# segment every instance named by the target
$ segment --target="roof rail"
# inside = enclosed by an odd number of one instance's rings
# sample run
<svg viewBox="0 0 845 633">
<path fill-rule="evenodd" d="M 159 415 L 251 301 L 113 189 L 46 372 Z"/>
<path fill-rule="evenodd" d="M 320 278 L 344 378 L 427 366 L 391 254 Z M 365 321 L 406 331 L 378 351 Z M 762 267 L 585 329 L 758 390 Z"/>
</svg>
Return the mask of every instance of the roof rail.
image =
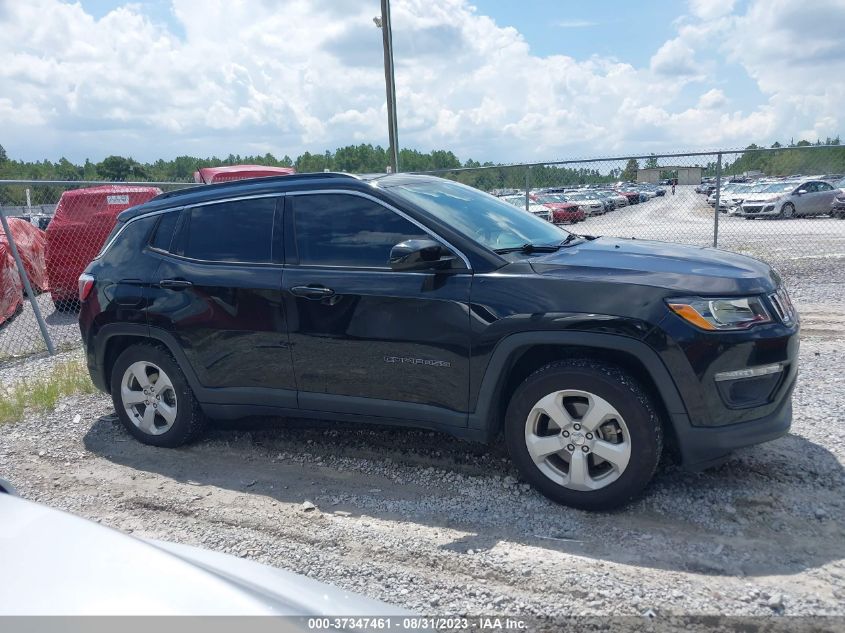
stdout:
<svg viewBox="0 0 845 633">
<path fill-rule="evenodd" d="M 196 192 L 200 190 L 206 191 L 212 189 L 216 190 L 235 189 L 246 186 L 259 184 L 264 185 L 276 182 L 285 183 L 291 183 L 311 180 L 330 179 L 344 179 L 361 180 L 356 175 L 340 172 L 314 172 L 310 173 L 303 173 L 255 178 L 249 178 L 195 186 L 191 186 L 161 194 L 154 199 L 158 200 L 169 199 Z"/>
</svg>

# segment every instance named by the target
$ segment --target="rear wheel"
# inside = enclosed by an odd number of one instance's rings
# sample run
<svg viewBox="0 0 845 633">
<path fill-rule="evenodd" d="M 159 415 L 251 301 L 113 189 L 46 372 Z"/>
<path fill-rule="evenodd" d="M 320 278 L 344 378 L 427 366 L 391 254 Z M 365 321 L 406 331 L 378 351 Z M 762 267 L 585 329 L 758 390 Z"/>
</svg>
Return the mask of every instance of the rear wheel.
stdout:
<svg viewBox="0 0 845 633">
<path fill-rule="evenodd" d="M 198 437 L 205 428 L 206 420 L 183 373 L 170 353 L 163 348 L 150 344 L 129 346 L 117 359 L 113 367 L 111 377 L 111 392 L 116 413 L 127 430 L 137 439 L 146 444 L 164 447 L 175 447 L 189 442 Z"/>
<path fill-rule="evenodd" d="M 629 374 L 612 365 L 589 359 L 570 359 L 549 364 L 529 376 L 515 392 L 507 409 L 505 435 L 509 453 L 523 478 L 543 494 L 556 502 L 586 510 L 604 510 L 619 507 L 641 493 L 651 479 L 658 465 L 663 443 L 662 427 L 655 410 L 647 395 Z"/>
</svg>

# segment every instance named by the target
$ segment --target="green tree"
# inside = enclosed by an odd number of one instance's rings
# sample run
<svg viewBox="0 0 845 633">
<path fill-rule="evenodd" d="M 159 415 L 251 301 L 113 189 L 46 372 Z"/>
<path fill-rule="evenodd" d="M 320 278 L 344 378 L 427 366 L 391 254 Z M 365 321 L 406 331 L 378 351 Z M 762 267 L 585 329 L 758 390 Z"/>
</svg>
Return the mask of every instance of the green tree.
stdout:
<svg viewBox="0 0 845 633">
<path fill-rule="evenodd" d="M 5 163 L 8 159 L 8 157 L 5 149 L 1 144 L 0 147 L 0 163 Z"/>
<path fill-rule="evenodd" d="M 639 167 L 639 162 L 635 159 L 629 159 L 622 173 L 621 179 L 625 181 L 635 181 Z"/>
<path fill-rule="evenodd" d="M 96 166 L 97 173 L 102 178 L 112 181 L 141 180 L 146 179 L 146 170 L 136 161 L 130 158 L 126 158 L 119 156 L 113 155 L 106 158 Z"/>
<path fill-rule="evenodd" d="M 654 169 L 659 167 L 658 159 L 652 155 L 652 156 L 648 157 L 645 163 L 645 169 Z"/>
</svg>

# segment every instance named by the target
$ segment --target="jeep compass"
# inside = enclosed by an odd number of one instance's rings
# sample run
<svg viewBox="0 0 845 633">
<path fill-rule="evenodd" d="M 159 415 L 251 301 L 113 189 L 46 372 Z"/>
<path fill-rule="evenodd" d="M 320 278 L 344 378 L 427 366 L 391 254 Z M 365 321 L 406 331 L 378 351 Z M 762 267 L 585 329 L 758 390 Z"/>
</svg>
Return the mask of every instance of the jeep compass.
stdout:
<svg viewBox="0 0 845 633">
<path fill-rule="evenodd" d="M 722 461 L 732 449 L 774 439 L 786 433 L 791 423 L 791 395 L 797 374 L 798 316 L 776 271 L 758 260 L 725 251 L 649 241 L 576 235 L 478 190 L 436 177 L 400 174 L 369 177 L 322 173 L 245 180 L 167 193 L 123 212 L 102 250 L 79 278 L 80 322 L 90 373 L 98 388 L 110 394 L 123 425 L 138 441 L 171 448 L 196 439 L 210 419 L 268 415 L 393 424 L 434 429 L 470 440 L 503 441 L 522 478 L 555 501 L 587 510 L 621 506 L 647 487 L 667 446 L 673 448 L 683 466 L 697 470 Z"/>
</svg>

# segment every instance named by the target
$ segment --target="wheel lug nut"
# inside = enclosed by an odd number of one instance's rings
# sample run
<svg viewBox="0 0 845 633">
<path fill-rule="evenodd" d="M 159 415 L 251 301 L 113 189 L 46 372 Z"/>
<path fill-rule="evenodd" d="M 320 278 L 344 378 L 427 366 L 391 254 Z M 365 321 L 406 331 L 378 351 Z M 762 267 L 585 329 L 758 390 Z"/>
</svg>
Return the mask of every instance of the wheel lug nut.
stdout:
<svg viewBox="0 0 845 633">
<path fill-rule="evenodd" d="M 575 450 L 575 449 L 574 445 L 570 444 L 567 446 L 567 450 L 571 452 Z"/>
<path fill-rule="evenodd" d="M 586 433 L 586 439 L 591 440 L 593 439 L 593 437 L 592 433 L 588 433 L 590 432 Z"/>
<path fill-rule="evenodd" d="M 582 450 L 584 453 L 588 453 L 589 451 L 589 447 L 585 446 L 582 446 Z"/>
<path fill-rule="evenodd" d="M 569 437 L 570 435 L 570 434 L 567 430 L 563 430 L 562 433 L 563 437 Z"/>
<path fill-rule="evenodd" d="M 581 429 L 581 425 L 576 423 L 576 424 L 573 425 L 574 430 L 576 430 L 577 431 Z"/>
</svg>

